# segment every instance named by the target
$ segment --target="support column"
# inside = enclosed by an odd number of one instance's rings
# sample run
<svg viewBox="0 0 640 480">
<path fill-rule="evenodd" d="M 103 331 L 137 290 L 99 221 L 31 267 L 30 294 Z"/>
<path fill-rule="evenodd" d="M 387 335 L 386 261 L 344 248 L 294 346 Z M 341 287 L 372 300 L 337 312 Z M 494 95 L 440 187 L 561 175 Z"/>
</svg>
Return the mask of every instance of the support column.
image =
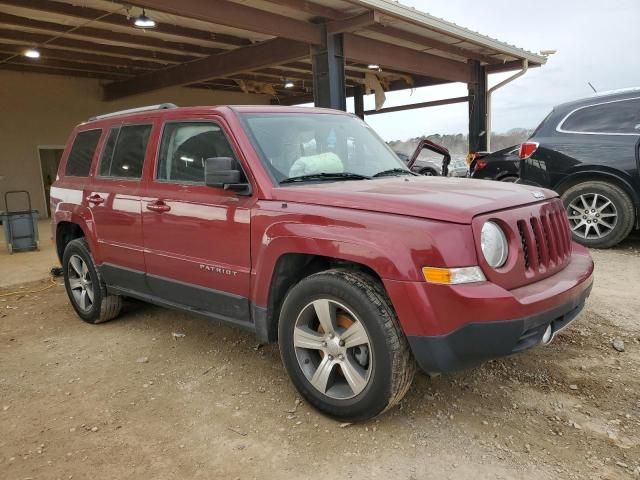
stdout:
<svg viewBox="0 0 640 480">
<path fill-rule="evenodd" d="M 345 61 L 343 51 L 343 34 L 327 34 L 326 25 L 322 25 L 323 45 L 312 47 L 311 53 L 312 57 L 313 79 L 313 94 L 315 106 L 336 109 L 346 111 Z"/>
<path fill-rule="evenodd" d="M 487 76 L 485 68 L 481 66 L 479 61 L 473 60 L 469 60 L 472 70 L 472 82 L 468 84 L 469 102 L 469 152 L 485 151 L 487 148 L 487 126 L 486 122 L 487 94 Z"/>
<path fill-rule="evenodd" d="M 355 114 L 359 117 L 364 120 L 364 89 L 361 85 L 353 86 L 354 110 Z"/>
</svg>

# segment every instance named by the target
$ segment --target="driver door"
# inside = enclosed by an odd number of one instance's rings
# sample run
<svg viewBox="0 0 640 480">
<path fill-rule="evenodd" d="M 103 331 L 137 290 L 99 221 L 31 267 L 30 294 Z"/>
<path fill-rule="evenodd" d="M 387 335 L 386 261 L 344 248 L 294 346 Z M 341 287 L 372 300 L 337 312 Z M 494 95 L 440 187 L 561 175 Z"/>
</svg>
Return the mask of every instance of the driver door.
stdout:
<svg viewBox="0 0 640 480">
<path fill-rule="evenodd" d="M 142 198 L 142 218 L 147 281 L 152 295 L 163 301 L 189 308 L 224 320 L 245 322 L 249 320 L 250 258 L 250 208 L 254 201 L 253 197 L 240 195 L 228 190 L 204 186 L 204 160 L 213 157 L 237 157 L 222 123 L 215 118 L 195 121 L 166 121 L 163 127 L 153 174 L 148 180 Z"/>
</svg>

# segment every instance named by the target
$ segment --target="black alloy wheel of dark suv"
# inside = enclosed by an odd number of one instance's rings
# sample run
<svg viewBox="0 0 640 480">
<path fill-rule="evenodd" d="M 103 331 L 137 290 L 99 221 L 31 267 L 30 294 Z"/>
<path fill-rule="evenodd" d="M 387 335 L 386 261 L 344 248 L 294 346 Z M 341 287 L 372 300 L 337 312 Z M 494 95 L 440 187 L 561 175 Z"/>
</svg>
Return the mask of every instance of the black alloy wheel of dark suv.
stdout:
<svg viewBox="0 0 640 480">
<path fill-rule="evenodd" d="M 609 248 L 623 240 L 635 228 L 639 228 L 640 194 L 640 88 L 615 93 L 601 94 L 555 107 L 520 150 L 520 183 L 554 189 L 561 195 L 569 217 L 573 238 L 586 246 L 598 248 Z"/>
</svg>

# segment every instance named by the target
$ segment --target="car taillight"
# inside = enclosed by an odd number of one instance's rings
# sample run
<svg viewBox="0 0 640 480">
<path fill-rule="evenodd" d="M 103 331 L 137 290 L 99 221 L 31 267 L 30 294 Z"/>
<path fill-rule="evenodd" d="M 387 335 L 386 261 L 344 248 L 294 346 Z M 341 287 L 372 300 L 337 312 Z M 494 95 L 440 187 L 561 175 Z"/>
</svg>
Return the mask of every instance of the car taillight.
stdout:
<svg viewBox="0 0 640 480">
<path fill-rule="evenodd" d="M 475 164 L 474 171 L 480 170 L 486 167 L 487 166 L 487 162 L 484 160 L 477 160 Z"/>
<path fill-rule="evenodd" d="M 527 159 L 533 155 L 537 149 L 539 145 L 537 142 L 526 142 L 520 145 L 519 154 L 519 160 L 523 160 Z"/>
</svg>

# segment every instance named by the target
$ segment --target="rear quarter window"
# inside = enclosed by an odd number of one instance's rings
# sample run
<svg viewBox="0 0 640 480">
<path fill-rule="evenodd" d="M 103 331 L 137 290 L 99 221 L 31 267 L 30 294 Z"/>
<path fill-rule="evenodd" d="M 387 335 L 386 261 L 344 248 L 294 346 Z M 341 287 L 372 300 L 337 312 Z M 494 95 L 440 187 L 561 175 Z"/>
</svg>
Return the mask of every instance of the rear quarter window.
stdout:
<svg viewBox="0 0 640 480">
<path fill-rule="evenodd" d="M 562 132 L 571 133 L 600 134 L 607 134 L 640 135 L 640 98 L 616 100 L 578 108 L 567 115 L 559 125 L 558 130 Z"/>
<path fill-rule="evenodd" d="M 149 138 L 152 127 L 150 124 L 134 124 L 111 128 L 100 162 L 99 170 L 99 177 L 129 179 L 137 179 L 141 178 Z"/>
<path fill-rule="evenodd" d="M 65 176 L 88 177 L 94 155 L 102 132 L 100 129 L 79 132 L 76 136 L 68 158 L 65 170 Z"/>
</svg>

